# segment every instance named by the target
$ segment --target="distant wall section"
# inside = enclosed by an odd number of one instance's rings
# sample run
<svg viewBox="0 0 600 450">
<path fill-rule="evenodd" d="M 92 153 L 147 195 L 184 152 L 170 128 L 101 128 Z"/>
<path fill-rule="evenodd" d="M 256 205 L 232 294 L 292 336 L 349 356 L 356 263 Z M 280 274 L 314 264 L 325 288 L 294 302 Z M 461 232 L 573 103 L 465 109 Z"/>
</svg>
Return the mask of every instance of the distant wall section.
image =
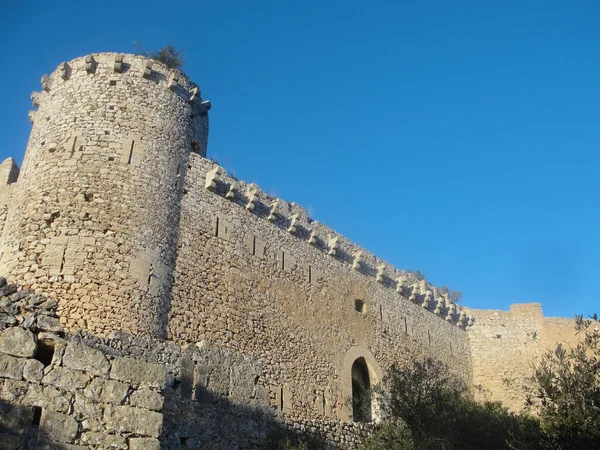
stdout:
<svg viewBox="0 0 600 450">
<path fill-rule="evenodd" d="M 573 319 L 557 318 L 547 318 L 543 316 L 541 304 L 533 303 L 529 304 L 512 304 L 509 311 L 467 309 L 476 319 L 467 332 L 471 356 L 473 375 L 473 384 L 483 388 L 475 391 L 479 399 L 486 399 L 499 401 L 512 410 L 519 411 L 524 407 L 525 397 L 524 386 L 532 373 L 534 366 L 547 351 L 555 348 L 556 344 L 560 342 L 570 345 L 577 343 Z"/>
</svg>

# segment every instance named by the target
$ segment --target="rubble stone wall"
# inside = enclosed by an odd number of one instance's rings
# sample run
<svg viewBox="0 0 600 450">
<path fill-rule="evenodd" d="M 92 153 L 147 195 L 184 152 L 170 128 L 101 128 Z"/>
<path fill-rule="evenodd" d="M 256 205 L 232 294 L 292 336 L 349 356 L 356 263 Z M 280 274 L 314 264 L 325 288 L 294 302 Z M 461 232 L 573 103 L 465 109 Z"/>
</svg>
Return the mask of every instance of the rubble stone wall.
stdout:
<svg viewBox="0 0 600 450">
<path fill-rule="evenodd" d="M 39 448 L 74 449 L 157 449 L 161 447 L 158 438 L 163 431 L 163 391 L 166 383 L 166 370 L 163 365 L 126 357 L 106 355 L 99 350 L 84 344 L 75 336 L 65 336 L 55 314 L 56 302 L 27 290 L 17 292 L 13 284 L 0 288 L 0 399 L 0 447 L 4 449 Z"/>
</svg>

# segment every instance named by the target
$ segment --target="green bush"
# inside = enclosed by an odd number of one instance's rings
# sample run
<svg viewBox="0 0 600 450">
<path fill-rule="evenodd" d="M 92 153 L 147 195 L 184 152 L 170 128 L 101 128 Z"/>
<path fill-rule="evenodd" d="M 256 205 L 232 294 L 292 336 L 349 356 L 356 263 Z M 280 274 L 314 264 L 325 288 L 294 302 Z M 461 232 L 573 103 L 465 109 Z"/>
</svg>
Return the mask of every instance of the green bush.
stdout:
<svg viewBox="0 0 600 450">
<path fill-rule="evenodd" d="M 385 446 L 379 448 L 425 450 L 475 450 L 484 448 L 488 450 L 503 449 L 535 449 L 539 438 L 539 423 L 536 418 L 525 414 L 512 414 L 500 404 L 494 402 L 478 403 L 473 400 L 464 382 L 450 373 L 448 367 L 439 361 L 429 358 L 404 367 L 393 366 L 376 391 L 385 417 L 383 425 L 374 431 L 373 435 L 363 443 L 363 450 L 370 450 L 376 448 L 377 443 Z M 403 430 L 402 421 L 408 430 Z"/>
<path fill-rule="evenodd" d="M 157 51 L 145 51 L 138 42 L 134 42 L 134 46 L 136 47 L 136 53 L 154 60 L 161 62 L 171 69 L 179 69 L 184 65 L 185 61 L 182 52 L 178 51 L 173 45 L 169 44 L 164 46 Z"/>
<path fill-rule="evenodd" d="M 533 388 L 527 401 L 528 407 L 538 413 L 541 421 L 544 448 L 565 450 L 576 449 L 600 449 L 600 322 L 595 314 L 588 320 L 584 320 L 582 316 L 575 316 L 575 328 L 581 338 L 575 347 L 566 347 L 559 343 L 553 351 L 548 352 L 537 366 L 531 379 Z"/>
</svg>

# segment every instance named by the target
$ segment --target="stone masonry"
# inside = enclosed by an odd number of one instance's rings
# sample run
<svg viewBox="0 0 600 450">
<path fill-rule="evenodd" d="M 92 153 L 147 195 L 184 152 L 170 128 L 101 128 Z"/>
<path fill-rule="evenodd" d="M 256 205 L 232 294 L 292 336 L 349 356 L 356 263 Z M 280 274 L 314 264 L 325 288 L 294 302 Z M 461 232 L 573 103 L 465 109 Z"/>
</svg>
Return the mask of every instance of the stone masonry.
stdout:
<svg viewBox="0 0 600 450">
<path fill-rule="evenodd" d="M 307 215 L 303 207 L 265 194 L 258 186 L 236 180 L 206 156 L 210 102 L 203 100 L 199 88 L 182 73 L 141 56 L 100 52 L 60 64 L 50 76 L 43 75 L 41 91 L 32 93 L 32 130 L 21 171 L 11 157 L 0 165 L 0 271 L 11 284 L 1 288 L 0 382 L 1 386 L 0 436 L 14 448 L 162 448 L 260 448 L 272 430 L 288 429 L 322 438 L 333 448 L 352 448 L 369 424 L 358 423 L 353 411 L 357 368 L 364 371 L 361 381 L 369 388 L 381 380 L 390 364 L 410 364 L 415 358 L 434 357 L 446 363 L 454 373 L 517 411 L 523 404 L 522 384 L 542 346 L 574 339 L 570 319 L 545 319 L 536 305 L 513 305 L 510 312 L 468 310 L 452 302 L 449 297 L 410 271 L 398 270 Z M 376 402 L 369 406 L 373 421 L 378 419 Z"/>
</svg>

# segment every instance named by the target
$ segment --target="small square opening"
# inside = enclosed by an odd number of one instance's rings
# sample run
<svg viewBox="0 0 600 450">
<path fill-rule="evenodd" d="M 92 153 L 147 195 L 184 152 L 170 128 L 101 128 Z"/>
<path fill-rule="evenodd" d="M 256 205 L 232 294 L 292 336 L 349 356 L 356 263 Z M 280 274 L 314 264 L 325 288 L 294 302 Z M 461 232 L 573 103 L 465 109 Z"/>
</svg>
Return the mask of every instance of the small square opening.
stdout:
<svg viewBox="0 0 600 450">
<path fill-rule="evenodd" d="M 117 81 L 115 80 L 110 80 L 110 86 L 115 86 L 117 85 Z"/>
<path fill-rule="evenodd" d="M 366 310 L 366 305 L 364 301 L 365 300 L 356 299 L 354 302 L 354 307 L 355 311 L 360 312 L 358 313 L 364 314 Z"/>
<path fill-rule="evenodd" d="M 34 356 L 35 359 L 41 362 L 45 367 L 49 366 L 52 362 L 53 357 L 55 348 L 54 346 L 54 342 L 46 340 L 46 341 L 38 341 L 38 347 Z"/>
<path fill-rule="evenodd" d="M 39 426 L 41 418 L 42 412 L 42 408 L 40 407 L 35 406 L 34 408 L 33 406 L 33 412 L 32 425 L 35 426 Z"/>
</svg>

